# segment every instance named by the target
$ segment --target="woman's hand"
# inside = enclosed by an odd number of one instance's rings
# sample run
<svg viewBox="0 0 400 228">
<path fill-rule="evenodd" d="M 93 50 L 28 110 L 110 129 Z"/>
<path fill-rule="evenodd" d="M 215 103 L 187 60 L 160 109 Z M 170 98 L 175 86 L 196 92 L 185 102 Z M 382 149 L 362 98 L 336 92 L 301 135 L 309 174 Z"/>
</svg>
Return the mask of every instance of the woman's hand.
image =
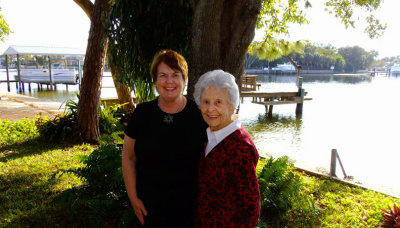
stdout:
<svg viewBox="0 0 400 228">
<path fill-rule="evenodd" d="M 147 216 L 147 212 L 145 207 L 142 201 L 138 198 L 134 199 L 133 199 L 131 203 L 134 209 L 134 211 L 142 226 L 143 224 L 144 226 L 144 216 Z"/>
</svg>

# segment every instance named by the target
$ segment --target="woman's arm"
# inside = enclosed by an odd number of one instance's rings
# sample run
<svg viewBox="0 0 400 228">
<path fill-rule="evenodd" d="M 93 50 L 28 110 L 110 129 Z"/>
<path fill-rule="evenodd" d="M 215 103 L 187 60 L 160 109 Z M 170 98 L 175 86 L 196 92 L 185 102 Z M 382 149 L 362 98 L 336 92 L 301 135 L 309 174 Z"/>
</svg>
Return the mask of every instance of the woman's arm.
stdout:
<svg viewBox="0 0 400 228">
<path fill-rule="evenodd" d="M 237 153 L 232 153 L 235 155 L 230 158 L 225 170 L 227 184 L 224 186 L 227 190 L 226 199 L 228 203 L 225 205 L 232 205 L 230 212 L 232 224 L 245 227 L 255 227 L 258 221 L 260 210 L 260 196 L 256 173 L 256 169 L 258 153 L 255 147 L 251 146 L 244 146 L 239 149 Z"/>
<path fill-rule="evenodd" d="M 144 216 L 147 216 L 147 212 L 143 203 L 137 196 L 136 181 L 136 157 L 134 149 L 135 139 L 129 137 L 129 136 L 125 135 L 122 156 L 122 170 L 125 184 L 128 196 L 133 207 L 136 215 L 143 226 L 144 224 Z"/>
</svg>

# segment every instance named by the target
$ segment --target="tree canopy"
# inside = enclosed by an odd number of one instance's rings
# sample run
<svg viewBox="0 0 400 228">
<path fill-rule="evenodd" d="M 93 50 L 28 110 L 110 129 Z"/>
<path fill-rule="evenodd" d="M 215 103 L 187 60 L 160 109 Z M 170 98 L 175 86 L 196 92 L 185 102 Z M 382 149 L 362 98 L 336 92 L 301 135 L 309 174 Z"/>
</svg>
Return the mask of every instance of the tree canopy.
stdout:
<svg viewBox="0 0 400 228">
<path fill-rule="evenodd" d="M 179 1 L 141 0 L 137 1 L 121 0 L 114 0 L 110 15 L 105 27 L 110 40 L 109 50 L 111 54 L 110 60 L 117 68 L 118 80 L 129 85 L 134 92 L 139 102 L 150 99 L 154 97 L 149 68 L 152 58 L 158 50 L 166 48 L 173 49 L 181 53 L 191 62 L 189 74 L 194 71 L 195 76 L 189 78 L 189 86 L 200 76 L 195 67 L 200 64 L 192 57 L 200 55 L 199 50 L 195 50 L 193 43 L 199 35 L 204 36 L 208 31 L 200 31 L 201 34 L 195 34 L 204 28 L 195 27 L 200 24 L 205 25 L 222 23 L 225 16 L 227 20 L 230 16 L 217 13 L 217 10 L 234 11 L 235 6 L 225 10 L 223 1 L 212 7 L 205 0 Z M 294 53 L 299 53 L 304 47 L 303 41 L 291 42 L 275 39 L 275 35 L 291 33 L 287 26 L 291 23 L 303 24 L 308 22 L 303 10 L 313 6 L 311 0 L 263 0 L 259 2 L 255 1 L 251 5 L 260 4 L 260 9 L 257 14 L 257 20 L 254 29 L 263 29 L 265 33 L 265 40 L 250 46 L 249 53 L 255 53 L 261 58 L 272 60 Z M 329 0 L 325 2 L 326 12 L 332 14 L 342 21 L 345 27 L 355 26 L 355 10 L 360 10 L 368 14 L 364 17 L 369 26 L 364 30 L 372 37 L 378 37 L 386 27 L 380 24 L 378 20 L 373 17 L 373 11 L 379 8 L 382 0 Z M 215 30 L 215 34 L 210 33 L 205 36 L 212 38 L 206 45 L 210 46 L 219 45 L 230 45 L 224 35 Z M 332 50 L 318 55 L 330 60 L 330 64 L 343 66 L 343 61 Z M 209 13 L 214 9 L 213 15 L 217 15 L 214 19 L 210 16 L 208 21 L 199 21 L 195 18 L 202 7 L 209 7 Z M 230 68 L 216 62 L 215 64 L 206 64 L 205 68 Z M 229 70 L 238 77 L 240 71 Z M 227 30 L 232 37 L 235 30 Z M 250 6 L 238 6 L 245 8 Z M 234 61 L 242 61 L 240 58 Z"/>
<path fill-rule="evenodd" d="M 117 0 L 113 6 L 105 26 L 109 39 L 109 60 L 116 68 L 117 77 L 120 82 L 128 84 L 131 89 L 134 93 L 138 103 L 154 98 L 154 91 L 149 67 L 156 52 L 162 49 L 172 49 L 180 53 L 187 58 L 189 49 L 189 36 L 191 23 L 192 11 L 189 3 L 185 1 L 145 0 L 132 1 L 130 0 Z"/>
<path fill-rule="evenodd" d="M 11 31 L 8 24 L 4 19 L 2 14 L 0 14 L 0 41 L 3 41 L 4 42 L 6 38 L 10 33 Z M 1 7 L 0 10 L 1 12 Z"/>
</svg>

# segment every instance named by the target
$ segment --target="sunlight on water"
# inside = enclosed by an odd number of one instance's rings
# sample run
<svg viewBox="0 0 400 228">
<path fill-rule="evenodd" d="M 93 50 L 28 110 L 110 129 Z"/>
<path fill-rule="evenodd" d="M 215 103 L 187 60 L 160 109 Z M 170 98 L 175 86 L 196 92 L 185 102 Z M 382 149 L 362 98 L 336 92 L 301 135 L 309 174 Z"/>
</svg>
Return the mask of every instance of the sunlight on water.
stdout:
<svg viewBox="0 0 400 228">
<path fill-rule="evenodd" d="M 46 87 L 48 86 L 43 86 L 43 90 L 38 90 L 37 84 L 33 83 L 31 85 L 31 91 L 29 92 L 28 88 L 28 84 L 25 84 L 25 91 L 24 95 L 30 96 L 42 99 L 46 99 L 55 101 L 63 103 L 70 99 L 77 100 L 76 92 L 79 92 L 79 85 L 70 85 L 69 84 L 67 88 L 64 84 L 57 85 L 57 90 L 51 90 Z M 102 83 L 101 96 L 103 98 L 114 98 L 118 96 L 115 90 L 114 85 L 110 72 L 104 72 L 104 75 Z M 7 80 L 6 73 L 4 69 L 0 69 L 0 81 Z M 0 91 L 7 91 L 7 83 L 0 83 Z M 17 74 L 15 70 L 11 70 L 9 74 L 10 80 L 14 80 L 14 75 Z M 11 83 L 10 90 L 11 88 L 11 92 L 16 93 L 17 89 L 16 88 L 15 83 Z"/>
</svg>

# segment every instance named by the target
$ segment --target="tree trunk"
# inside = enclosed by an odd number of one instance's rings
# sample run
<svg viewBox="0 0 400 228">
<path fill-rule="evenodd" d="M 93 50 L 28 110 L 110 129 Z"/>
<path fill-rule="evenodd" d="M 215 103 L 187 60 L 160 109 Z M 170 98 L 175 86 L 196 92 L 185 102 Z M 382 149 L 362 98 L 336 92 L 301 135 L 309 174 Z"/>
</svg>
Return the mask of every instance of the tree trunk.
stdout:
<svg viewBox="0 0 400 228">
<path fill-rule="evenodd" d="M 116 74 L 114 65 L 110 62 L 109 61 L 109 66 L 112 76 L 115 87 L 117 92 L 119 103 L 120 104 L 125 104 L 123 107 L 124 110 L 129 113 L 130 111 L 131 113 L 134 109 L 134 105 L 133 101 L 131 97 L 131 92 L 128 86 L 124 84 L 122 84 L 117 80 L 115 76 Z"/>
<path fill-rule="evenodd" d="M 301 66 L 296 64 L 290 56 L 287 55 L 285 56 L 286 58 L 291 64 L 292 65 L 294 66 L 296 72 L 296 76 L 299 77 L 300 72 L 301 68 Z"/>
<path fill-rule="evenodd" d="M 194 90 L 194 85 L 202 74 L 208 71 L 216 69 L 221 69 L 230 73 L 235 76 L 238 84 L 240 77 L 243 73 L 244 69 L 244 62 L 248 47 L 254 38 L 256 22 L 261 8 L 261 0 L 250 0 L 246 1 L 240 0 L 222 0 L 216 1 L 198 0 L 191 1 L 194 13 L 192 29 L 192 36 L 190 49 L 189 66 L 189 79 L 187 96 L 192 97 Z"/>
<path fill-rule="evenodd" d="M 88 142 L 95 143 L 100 135 L 98 115 L 99 101 L 101 89 L 102 73 L 104 68 L 105 56 L 107 48 L 108 40 L 104 33 L 103 34 L 102 22 L 106 17 L 109 10 L 108 5 L 108 0 L 96 0 L 94 6 L 91 19 L 91 28 L 90 28 L 85 60 L 84 65 L 84 71 L 81 88 L 78 111 L 78 126 L 82 139 Z"/>
<path fill-rule="evenodd" d="M 128 112 L 132 111 L 134 108 L 133 100 L 131 99 L 131 95 L 129 87 L 126 85 L 119 83 L 117 79 L 116 79 L 114 67 L 112 64 L 109 64 L 110 69 L 113 80 L 117 93 L 120 105 L 121 104 L 127 103 L 124 107 L 124 109 Z M 90 0 L 74 0 L 74 2 L 78 4 L 84 11 L 90 19 L 91 17 L 94 5 L 93 4 Z"/>
</svg>

